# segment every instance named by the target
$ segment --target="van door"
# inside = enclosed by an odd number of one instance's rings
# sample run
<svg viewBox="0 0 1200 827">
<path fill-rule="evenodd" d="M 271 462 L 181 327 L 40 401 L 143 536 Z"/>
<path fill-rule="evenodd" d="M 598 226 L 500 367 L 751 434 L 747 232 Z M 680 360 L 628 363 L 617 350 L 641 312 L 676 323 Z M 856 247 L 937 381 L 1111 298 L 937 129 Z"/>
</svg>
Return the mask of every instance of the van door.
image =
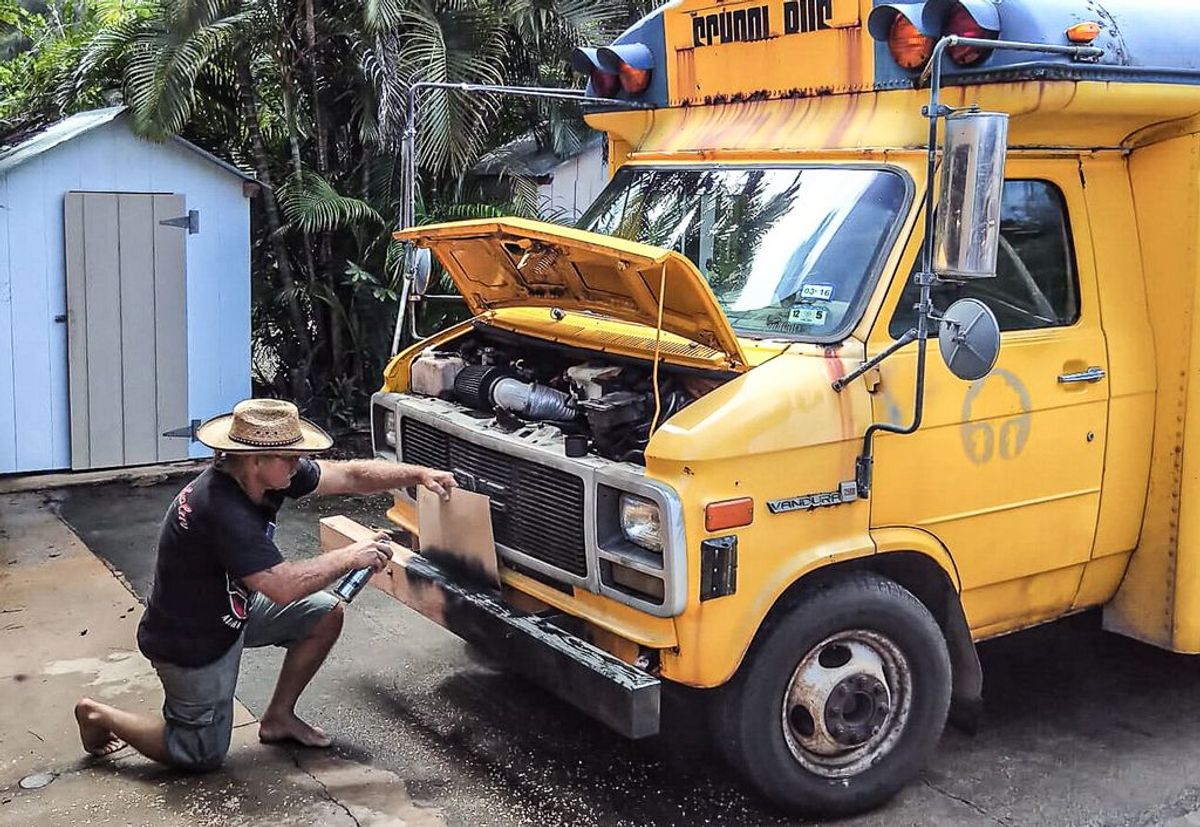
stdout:
<svg viewBox="0 0 1200 827">
<path fill-rule="evenodd" d="M 1075 161 L 1009 159 L 1003 199 L 997 277 L 961 286 L 943 285 L 934 288 L 935 306 L 942 311 L 958 298 L 976 297 L 990 306 L 1000 322 L 1002 344 L 996 368 L 986 379 L 968 383 L 952 377 L 937 354 L 937 340 L 930 343 L 924 425 L 912 436 L 881 435 L 877 440 L 874 487 L 871 493 L 871 526 L 913 526 L 933 534 L 946 546 L 958 568 L 968 620 L 976 636 L 994 635 L 1068 611 L 1093 547 L 1100 499 L 1109 393 L 1107 349 L 1100 321 L 1087 215 Z M 878 421 L 911 422 L 916 354 L 912 347 L 884 362 L 872 405 Z M 894 283 L 870 338 L 869 352 L 877 353 L 914 324 L 917 290 L 909 277 L 920 246 L 919 230 L 910 241 L 905 275 Z"/>
</svg>

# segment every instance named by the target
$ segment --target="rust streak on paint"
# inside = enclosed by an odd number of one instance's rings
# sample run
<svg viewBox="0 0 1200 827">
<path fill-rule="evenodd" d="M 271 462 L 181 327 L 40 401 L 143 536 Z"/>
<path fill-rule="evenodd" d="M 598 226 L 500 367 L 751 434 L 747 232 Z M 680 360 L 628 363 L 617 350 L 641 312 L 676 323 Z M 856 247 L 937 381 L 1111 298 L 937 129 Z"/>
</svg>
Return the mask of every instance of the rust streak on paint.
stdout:
<svg viewBox="0 0 1200 827">
<path fill-rule="evenodd" d="M 862 41 L 861 36 L 862 31 L 861 26 L 837 30 L 840 36 L 839 48 L 847 57 L 847 67 L 846 82 L 852 89 L 862 88 L 864 76 Z"/>
<path fill-rule="evenodd" d="M 834 393 L 838 403 L 840 416 L 841 430 L 843 439 L 849 439 L 856 435 L 852 403 L 848 392 L 844 391 L 840 393 L 835 392 L 830 389 L 829 393 Z M 840 345 L 835 344 L 824 347 L 824 366 L 830 384 L 844 377 L 847 373 L 845 364 L 840 354 Z"/>
<path fill-rule="evenodd" d="M 857 113 L 860 98 L 856 97 L 850 99 L 827 136 L 827 146 L 836 146 L 841 144 L 846 132 L 853 122 Z"/>
</svg>

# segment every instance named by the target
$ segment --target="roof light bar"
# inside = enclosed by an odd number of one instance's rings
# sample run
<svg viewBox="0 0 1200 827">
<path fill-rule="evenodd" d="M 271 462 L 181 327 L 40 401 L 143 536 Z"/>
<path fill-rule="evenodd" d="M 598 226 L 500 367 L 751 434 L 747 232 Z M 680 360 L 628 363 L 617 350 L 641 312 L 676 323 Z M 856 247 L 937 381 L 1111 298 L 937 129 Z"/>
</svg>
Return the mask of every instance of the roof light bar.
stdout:
<svg viewBox="0 0 1200 827">
<path fill-rule="evenodd" d="M 641 43 L 628 43 L 598 48 L 580 47 L 575 49 L 570 56 L 570 64 L 575 71 L 589 77 L 593 91 L 598 95 L 614 98 L 621 90 L 630 95 L 638 95 L 646 91 L 649 86 L 654 68 L 654 58 L 650 48 Z"/>
</svg>

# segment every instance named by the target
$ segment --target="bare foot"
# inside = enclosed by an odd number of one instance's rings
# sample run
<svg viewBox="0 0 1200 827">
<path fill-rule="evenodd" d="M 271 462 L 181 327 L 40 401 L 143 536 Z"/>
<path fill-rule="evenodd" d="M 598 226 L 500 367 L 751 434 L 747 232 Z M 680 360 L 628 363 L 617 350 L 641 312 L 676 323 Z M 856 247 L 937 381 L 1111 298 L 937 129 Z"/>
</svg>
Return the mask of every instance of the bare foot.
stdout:
<svg viewBox="0 0 1200 827">
<path fill-rule="evenodd" d="M 99 722 L 102 716 L 97 704 L 89 698 L 83 698 L 75 705 L 74 712 L 79 728 L 81 741 L 84 749 L 90 755 L 101 757 L 110 755 L 126 747 L 126 742 L 117 737 Z"/>
<path fill-rule="evenodd" d="M 293 712 L 285 715 L 267 715 L 260 721 L 259 738 L 263 743 L 276 743 L 292 741 L 308 747 L 327 748 L 333 742 L 323 729 L 311 725 L 301 720 Z"/>
</svg>

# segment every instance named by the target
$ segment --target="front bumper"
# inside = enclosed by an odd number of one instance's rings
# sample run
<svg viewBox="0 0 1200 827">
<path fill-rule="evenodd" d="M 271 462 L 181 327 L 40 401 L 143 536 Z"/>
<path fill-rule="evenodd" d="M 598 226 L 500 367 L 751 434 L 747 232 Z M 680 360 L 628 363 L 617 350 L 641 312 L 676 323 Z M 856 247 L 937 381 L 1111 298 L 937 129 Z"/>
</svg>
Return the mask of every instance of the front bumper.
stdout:
<svg viewBox="0 0 1200 827">
<path fill-rule="evenodd" d="M 659 733 L 661 683 L 657 678 L 632 666 L 537 615 L 521 612 L 505 604 L 496 591 L 463 584 L 423 557 L 402 546 L 392 543 L 393 558 L 386 569 L 372 577 L 371 584 L 496 658 L 512 669 L 628 738 L 638 739 Z M 375 532 L 342 515 L 320 520 L 321 550 L 328 551 L 374 536 Z"/>
</svg>

